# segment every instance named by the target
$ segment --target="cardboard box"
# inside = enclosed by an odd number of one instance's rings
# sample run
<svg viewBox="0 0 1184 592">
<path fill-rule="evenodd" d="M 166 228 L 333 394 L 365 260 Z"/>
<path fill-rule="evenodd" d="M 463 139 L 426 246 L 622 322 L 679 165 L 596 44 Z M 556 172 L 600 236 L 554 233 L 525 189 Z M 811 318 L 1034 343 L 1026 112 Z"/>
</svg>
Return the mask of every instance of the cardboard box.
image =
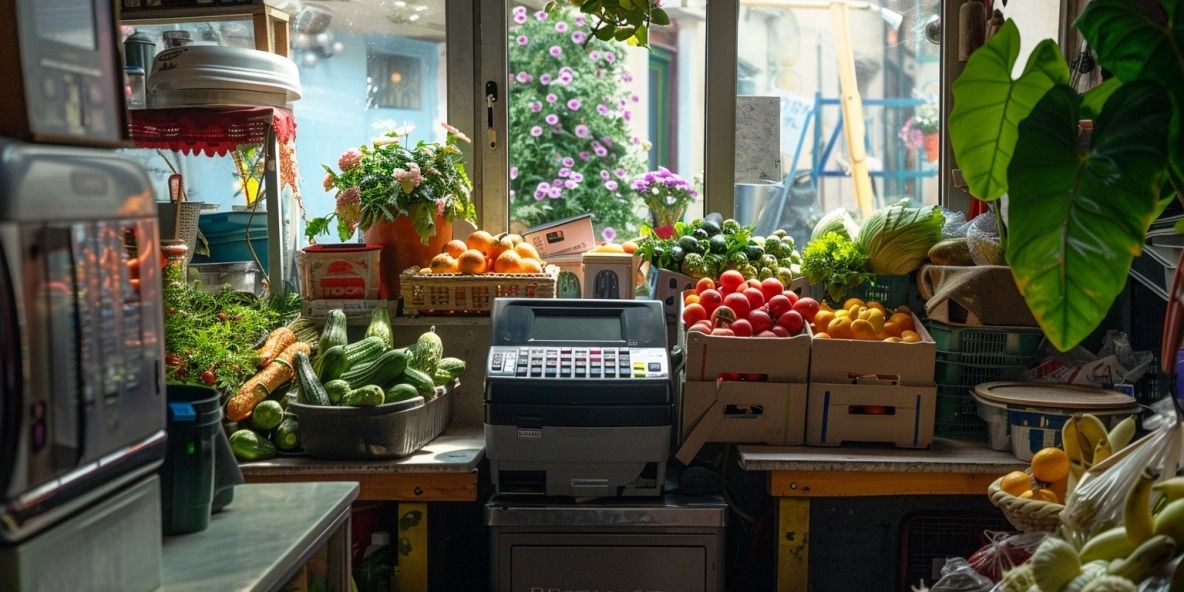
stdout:
<svg viewBox="0 0 1184 592">
<path fill-rule="evenodd" d="M 592 214 L 589 213 L 541 225 L 528 229 L 523 235 L 524 240 L 532 244 L 542 257 L 546 258 L 551 256 L 584 252 L 593 248 L 596 243 L 592 222 Z"/>
<path fill-rule="evenodd" d="M 669 317 L 677 317 L 681 314 L 682 300 L 682 293 L 686 290 L 693 289 L 698 280 L 690 276 L 664 269 L 650 268 L 648 276 L 650 299 L 662 301 L 664 314 Z"/>
<path fill-rule="evenodd" d="M 687 381 L 683 388 L 681 419 L 681 444 L 675 457 L 685 464 L 689 464 L 705 443 L 711 442 L 726 443 L 763 443 L 777 445 L 799 445 L 804 442 L 807 411 L 807 385 L 800 383 L 722 381 Z"/>
<path fill-rule="evenodd" d="M 555 298 L 581 298 L 583 294 L 583 271 L 582 254 L 574 253 L 570 254 L 553 256 L 546 259 L 547 265 L 554 265 L 559 268 L 559 276 L 555 294 Z"/>
<path fill-rule="evenodd" d="M 597 252 L 583 252 L 582 257 L 583 298 L 614 299 L 633 299 L 635 291 L 634 272 L 636 268 L 636 259 L 633 254 Z"/>
<path fill-rule="evenodd" d="M 908 386 L 877 381 L 873 383 L 810 383 L 808 402 L 806 444 L 813 446 L 838 446 L 846 442 L 890 443 L 903 448 L 924 448 L 929 446 L 933 437 L 936 401 L 936 387 Z"/>
<path fill-rule="evenodd" d="M 808 382 L 812 353 L 812 335 L 807 324 L 801 335 L 785 338 L 739 337 L 713 336 L 698 332 L 688 332 L 686 339 L 686 381 L 714 381 L 723 373 L 760 374 L 769 382 L 789 382 L 804 383 Z M 932 383 L 932 371 L 929 378 Z"/>
<path fill-rule="evenodd" d="M 375 300 L 379 296 L 380 245 L 344 244 L 340 245 L 311 245 L 296 254 L 303 299 L 311 300 L 332 299 L 344 299 Z"/>
<path fill-rule="evenodd" d="M 933 386 L 936 354 L 936 344 L 919 319 L 913 314 L 915 330 L 922 338 L 922 342 L 910 344 L 841 339 L 815 339 L 812 344 L 810 372 L 810 382 L 844 384 L 849 383 L 853 377 L 871 375 L 883 377 L 894 377 L 898 384 L 909 386 Z"/>
</svg>

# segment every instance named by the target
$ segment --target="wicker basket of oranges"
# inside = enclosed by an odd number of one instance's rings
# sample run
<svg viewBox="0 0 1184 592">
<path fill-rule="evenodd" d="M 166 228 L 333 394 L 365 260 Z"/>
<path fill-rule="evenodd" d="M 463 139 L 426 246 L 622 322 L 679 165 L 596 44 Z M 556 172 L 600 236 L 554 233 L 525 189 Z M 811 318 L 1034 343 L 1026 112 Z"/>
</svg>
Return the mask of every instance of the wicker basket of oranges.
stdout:
<svg viewBox="0 0 1184 592">
<path fill-rule="evenodd" d="M 440 315 L 461 314 L 485 314 L 491 310 L 493 299 L 501 297 L 536 298 L 554 298 L 559 272 L 557 267 L 544 264 L 534 247 L 517 235 L 505 234 L 496 237 L 485 231 L 478 230 L 468 236 L 466 240 L 451 240 L 427 267 L 412 267 L 401 273 L 400 284 L 404 311 L 410 314 Z"/>
<path fill-rule="evenodd" d="M 1051 532 L 1057 530 L 1060 515 L 1064 508 L 1069 476 L 1069 460 L 1065 452 L 1058 448 L 1045 448 L 1034 455 L 1029 468 L 1024 471 L 1013 471 L 994 481 L 988 488 L 990 502 L 1001 510 L 1007 520 L 1021 532 Z"/>
</svg>

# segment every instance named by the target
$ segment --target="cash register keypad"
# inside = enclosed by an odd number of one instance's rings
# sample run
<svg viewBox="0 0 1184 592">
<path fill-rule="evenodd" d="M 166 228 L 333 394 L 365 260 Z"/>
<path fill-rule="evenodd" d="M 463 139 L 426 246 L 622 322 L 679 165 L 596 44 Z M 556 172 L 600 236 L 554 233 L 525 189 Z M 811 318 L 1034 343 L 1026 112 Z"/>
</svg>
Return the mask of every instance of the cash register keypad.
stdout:
<svg viewBox="0 0 1184 592">
<path fill-rule="evenodd" d="M 518 378 L 596 379 L 666 378 L 665 350 L 654 348 L 577 347 L 528 347 L 514 348 L 498 347 L 491 353 L 489 372 L 491 376 L 512 376 Z"/>
</svg>

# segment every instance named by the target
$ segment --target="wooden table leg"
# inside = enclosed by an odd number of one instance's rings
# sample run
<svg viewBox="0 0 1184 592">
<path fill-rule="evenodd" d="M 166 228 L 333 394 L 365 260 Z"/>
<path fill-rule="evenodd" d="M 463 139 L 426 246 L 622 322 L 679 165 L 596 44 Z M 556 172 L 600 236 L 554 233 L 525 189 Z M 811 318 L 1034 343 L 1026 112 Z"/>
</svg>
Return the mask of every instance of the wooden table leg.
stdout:
<svg viewBox="0 0 1184 592">
<path fill-rule="evenodd" d="M 428 509 L 426 503 L 399 503 L 397 507 L 398 523 L 398 539 L 396 545 L 398 553 L 398 584 L 400 592 L 428 592 Z"/>
<path fill-rule="evenodd" d="M 810 499 L 805 497 L 786 497 L 779 499 L 778 516 L 778 562 L 777 585 L 779 592 L 808 592 Z"/>
</svg>

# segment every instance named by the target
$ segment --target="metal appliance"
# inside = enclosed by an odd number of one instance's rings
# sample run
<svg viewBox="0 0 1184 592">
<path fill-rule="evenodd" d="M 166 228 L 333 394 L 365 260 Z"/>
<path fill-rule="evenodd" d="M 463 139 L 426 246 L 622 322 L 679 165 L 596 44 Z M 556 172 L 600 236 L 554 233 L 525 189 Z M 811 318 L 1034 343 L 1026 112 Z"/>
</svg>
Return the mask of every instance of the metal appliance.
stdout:
<svg viewBox="0 0 1184 592">
<path fill-rule="evenodd" d="M 0 547 L 27 539 L 76 512 L 154 472 L 166 451 L 160 264 L 154 195 L 143 169 L 133 160 L 105 151 L 27 144 L 0 138 Z"/>
<path fill-rule="evenodd" d="M 109 146 L 123 145 L 127 137 L 122 72 L 120 64 L 113 4 L 110 0 L 0 0 L 0 71 L 5 73 L 6 92 L 0 94 L 0 136 L 45 142 Z"/>
<path fill-rule="evenodd" d="M 538 299 L 496 299 L 492 311 L 492 339 L 486 367 L 484 439 L 496 493 L 583 497 L 652 496 L 661 494 L 670 450 L 675 391 L 673 378 L 682 359 L 681 349 L 668 350 L 661 302 L 631 300 Z"/>
</svg>

